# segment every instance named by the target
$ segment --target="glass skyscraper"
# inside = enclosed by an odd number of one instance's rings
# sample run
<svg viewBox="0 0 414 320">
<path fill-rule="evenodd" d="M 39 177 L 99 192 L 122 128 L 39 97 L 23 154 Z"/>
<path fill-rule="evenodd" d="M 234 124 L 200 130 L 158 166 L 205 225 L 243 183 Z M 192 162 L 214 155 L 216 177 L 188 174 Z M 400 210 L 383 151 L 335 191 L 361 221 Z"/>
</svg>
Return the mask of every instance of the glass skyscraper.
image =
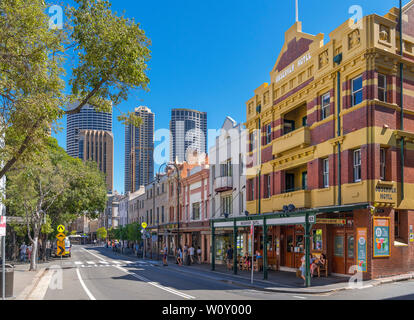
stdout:
<svg viewBox="0 0 414 320">
<path fill-rule="evenodd" d="M 154 178 L 154 115 L 148 107 L 142 106 L 135 109 L 135 114 L 142 119 L 142 124 L 138 127 L 131 125 L 126 125 L 125 130 L 125 193 L 130 192 L 132 193 L 139 190 L 140 186 L 145 186 L 152 182 Z"/>
<path fill-rule="evenodd" d="M 171 136 L 170 139 L 170 161 L 174 162 L 175 161 L 182 162 L 189 159 L 186 158 L 188 150 L 199 152 L 197 154 L 207 153 L 207 113 L 189 109 L 173 109 L 171 114 L 170 129 Z"/>
</svg>

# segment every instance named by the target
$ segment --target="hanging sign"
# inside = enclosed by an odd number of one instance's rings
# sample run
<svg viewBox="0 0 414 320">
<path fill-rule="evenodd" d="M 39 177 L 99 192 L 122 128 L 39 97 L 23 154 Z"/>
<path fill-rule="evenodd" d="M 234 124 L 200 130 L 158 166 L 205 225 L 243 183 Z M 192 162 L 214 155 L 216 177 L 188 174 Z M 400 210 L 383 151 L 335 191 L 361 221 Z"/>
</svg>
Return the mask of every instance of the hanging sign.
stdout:
<svg viewBox="0 0 414 320">
<path fill-rule="evenodd" d="M 367 228 L 357 228 L 357 265 L 358 271 L 365 272 L 367 272 Z"/>
<path fill-rule="evenodd" d="M 6 236 L 6 216 L 0 216 L 0 236 Z"/>
<path fill-rule="evenodd" d="M 373 232 L 373 257 L 390 257 L 390 218 L 377 217 L 379 218 L 374 218 L 373 225 L 374 223 Z"/>
</svg>

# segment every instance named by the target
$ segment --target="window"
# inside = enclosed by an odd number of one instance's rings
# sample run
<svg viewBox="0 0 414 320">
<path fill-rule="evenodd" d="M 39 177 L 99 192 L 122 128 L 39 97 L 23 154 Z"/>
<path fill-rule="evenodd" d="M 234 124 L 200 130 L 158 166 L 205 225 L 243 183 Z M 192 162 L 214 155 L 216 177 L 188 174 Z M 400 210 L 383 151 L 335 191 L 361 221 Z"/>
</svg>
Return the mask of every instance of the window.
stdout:
<svg viewBox="0 0 414 320">
<path fill-rule="evenodd" d="M 250 133 L 249 134 L 249 152 L 253 152 L 254 148 L 254 133 L 252 132 Z"/>
<path fill-rule="evenodd" d="M 271 125 L 270 123 L 265 126 L 265 143 L 266 145 L 270 143 L 271 143 L 272 139 L 272 130 Z"/>
<path fill-rule="evenodd" d="M 192 208 L 192 219 L 195 220 L 199 220 L 200 218 L 200 203 L 193 203 Z"/>
<path fill-rule="evenodd" d="M 398 211 L 395 211 L 394 216 L 395 235 L 395 239 L 398 239 L 400 236 L 400 231 L 399 233 L 400 227 L 399 229 L 400 221 L 400 215 Z"/>
<path fill-rule="evenodd" d="M 362 84 L 363 86 L 363 81 L 362 76 L 360 76 L 352 80 L 352 106 L 354 106 L 362 102 L 363 100 L 363 89 Z"/>
<path fill-rule="evenodd" d="M 382 180 L 386 180 L 386 152 L 385 148 L 380 148 L 380 179 Z"/>
<path fill-rule="evenodd" d="M 307 172 L 302 172 L 302 190 L 307 190 Z"/>
<path fill-rule="evenodd" d="M 322 251 L 323 246 L 322 234 L 323 230 L 322 229 L 312 230 L 312 250 L 318 251 Z"/>
<path fill-rule="evenodd" d="M 265 187 L 264 194 L 264 198 L 270 198 L 271 196 L 271 179 L 270 175 L 265 175 L 264 178 Z"/>
<path fill-rule="evenodd" d="M 330 93 L 328 93 L 322 96 L 321 107 L 321 118 L 322 120 L 328 117 L 330 114 L 329 115 L 330 109 Z"/>
<path fill-rule="evenodd" d="M 227 214 L 231 215 L 232 213 L 232 197 L 231 195 L 222 198 L 222 215 Z"/>
<path fill-rule="evenodd" d="M 359 149 L 354 151 L 353 160 L 353 168 L 354 178 L 354 182 L 358 182 L 361 181 L 361 150 Z"/>
<path fill-rule="evenodd" d="M 231 159 L 229 159 L 223 164 L 221 164 L 221 177 L 232 177 L 232 163 Z"/>
<path fill-rule="evenodd" d="M 307 126 L 307 116 L 306 116 L 302 118 L 302 126 L 305 127 Z"/>
<path fill-rule="evenodd" d="M 378 98 L 380 101 L 387 102 L 387 83 L 386 76 L 382 74 L 378 74 Z"/>
<path fill-rule="evenodd" d="M 323 186 L 324 188 L 328 188 L 329 186 L 329 159 L 327 158 L 328 159 L 323 159 Z"/>
<path fill-rule="evenodd" d="M 294 191 L 295 188 L 294 183 L 294 174 L 286 173 L 285 178 L 285 192 L 290 192 Z"/>
<path fill-rule="evenodd" d="M 249 197 L 249 201 L 253 201 L 254 199 L 254 180 L 252 179 L 248 181 L 249 189 L 250 192 Z"/>
<path fill-rule="evenodd" d="M 284 122 L 284 134 L 286 134 L 295 130 L 295 122 L 296 121 L 290 120 L 285 119 Z"/>
</svg>

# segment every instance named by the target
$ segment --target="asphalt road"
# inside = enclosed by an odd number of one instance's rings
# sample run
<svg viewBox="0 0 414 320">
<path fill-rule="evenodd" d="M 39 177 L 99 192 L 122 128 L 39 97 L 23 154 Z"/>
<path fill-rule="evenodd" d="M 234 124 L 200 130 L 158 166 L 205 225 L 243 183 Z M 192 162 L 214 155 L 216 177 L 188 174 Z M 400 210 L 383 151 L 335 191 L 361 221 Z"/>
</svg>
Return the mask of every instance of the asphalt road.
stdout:
<svg viewBox="0 0 414 320">
<path fill-rule="evenodd" d="M 52 279 L 44 297 L 45 300 L 257 300 L 353 300 L 414 299 L 414 281 L 398 282 L 360 290 L 349 290 L 323 295 L 313 295 L 274 293 L 248 289 L 217 280 L 207 275 L 203 276 L 195 276 L 191 273 L 177 272 L 173 268 L 157 266 L 145 261 L 132 258 L 128 258 L 113 254 L 110 250 L 99 247 L 74 246 L 72 252 L 72 258 L 66 258 L 56 263 L 62 275 Z"/>
</svg>

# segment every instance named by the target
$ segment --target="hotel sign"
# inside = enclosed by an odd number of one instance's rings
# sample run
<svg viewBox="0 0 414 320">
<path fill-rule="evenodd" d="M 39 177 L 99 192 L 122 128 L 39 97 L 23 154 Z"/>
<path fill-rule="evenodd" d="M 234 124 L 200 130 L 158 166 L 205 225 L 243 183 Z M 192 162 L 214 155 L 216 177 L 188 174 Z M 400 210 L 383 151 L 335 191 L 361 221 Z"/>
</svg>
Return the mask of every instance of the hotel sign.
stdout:
<svg viewBox="0 0 414 320">
<path fill-rule="evenodd" d="M 333 219 L 321 218 L 317 218 L 316 223 L 319 224 L 328 224 L 341 225 L 345 225 L 346 223 L 346 219 Z"/>
<path fill-rule="evenodd" d="M 310 53 L 308 53 L 302 57 L 298 60 L 296 64 L 293 64 L 277 75 L 275 82 L 277 83 L 282 80 L 287 76 L 295 71 L 295 65 L 296 65 L 298 69 L 300 67 L 309 61 L 312 57 Z"/>
<path fill-rule="evenodd" d="M 375 189 L 375 198 L 376 202 L 395 203 L 396 201 L 397 189 L 395 185 L 391 185 L 387 186 L 377 185 Z"/>
</svg>

